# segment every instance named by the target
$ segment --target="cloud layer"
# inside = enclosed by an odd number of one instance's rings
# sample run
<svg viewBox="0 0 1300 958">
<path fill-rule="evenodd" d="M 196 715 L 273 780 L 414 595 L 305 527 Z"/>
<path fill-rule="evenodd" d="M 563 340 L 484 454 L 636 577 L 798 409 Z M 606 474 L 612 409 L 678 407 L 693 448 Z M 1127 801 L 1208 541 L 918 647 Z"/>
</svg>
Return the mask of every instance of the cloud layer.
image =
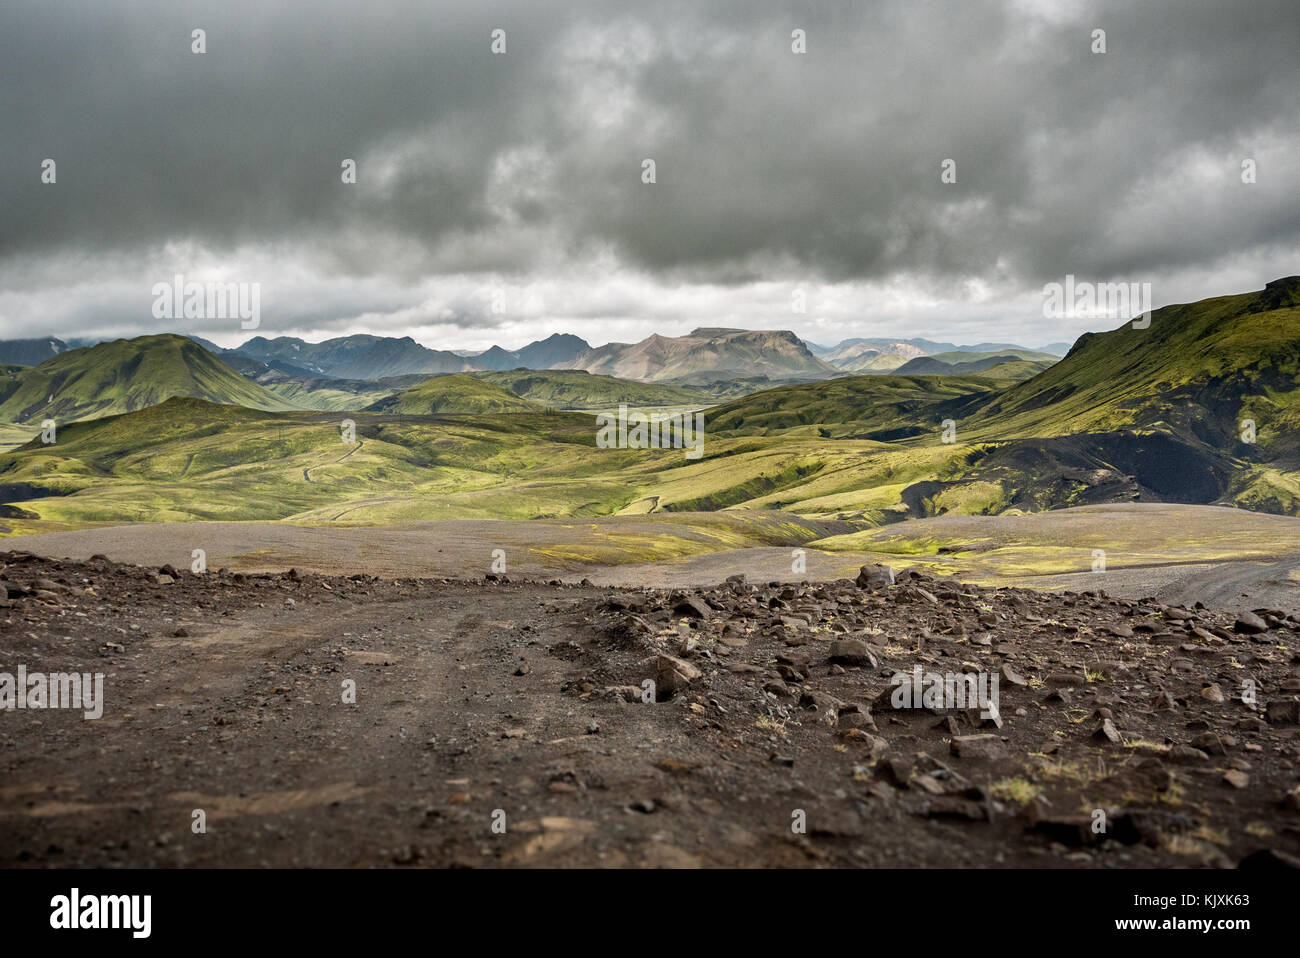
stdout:
<svg viewBox="0 0 1300 958">
<path fill-rule="evenodd" d="M 1157 304 L 1252 288 L 1300 270 L 1300 13 L 1291 0 L 1214 4 L 1103 2 L 740 2 L 354 2 L 58 4 L 12 0 L 0 10 L 0 59 L 7 69 L 0 120 L 0 336 L 128 335 L 176 326 L 150 316 L 151 286 L 181 272 L 189 279 L 261 283 L 264 334 L 406 333 L 439 348 L 513 346 L 564 329 L 601 343 L 712 325 L 790 328 L 821 343 L 868 334 L 1043 343 L 1116 323 L 1041 319 L 1041 286 L 1066 276 L 1151 282 Z M 210 318 L 185 329 L 229 343 L 242 339 L 237 323 Z M 57 183 L 41 183 L 43 159 L 57 161 Z M 356 160 L 357 183 L 341 183 L 340 163 Z M 206 53 L 191 53 L 193 29 L 206 31 Z M 792 53 L 792 30 L 805 31 L 807 53 Z M 1105 30 L 1106 53 L 1092 53 L 1094 29 Z M 655 160 L 656 183 L 642 182 L 643 160 Z M 1245 159 L 1256 162 L 1256 183 L 1241 182 Z M 505 54 L 490 50 L 495 29 L 505 30 Z M 808 312 L 791 311 L 795 291 L 807 293 Z M 945 159 L 955 161 L 956 183 L 940 180 Z"/>
</svg>

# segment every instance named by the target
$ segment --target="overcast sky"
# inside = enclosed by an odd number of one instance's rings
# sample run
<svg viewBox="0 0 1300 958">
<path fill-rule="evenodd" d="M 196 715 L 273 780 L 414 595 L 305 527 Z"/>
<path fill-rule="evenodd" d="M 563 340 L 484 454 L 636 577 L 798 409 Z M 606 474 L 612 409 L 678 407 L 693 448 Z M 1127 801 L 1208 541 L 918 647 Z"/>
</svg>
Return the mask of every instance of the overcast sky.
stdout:
<svg viewBox="0 0 1300 958">
<path fill-rule="evenodd" d="M 234 345 L 248 337 L 235 318 L 155 320 L 152 286 L 166 280 L 260 283 L 262 335 L 405 334 L 436 348 L 516 347 L 554 332 L 573 332 L 596 344 L 683 333 L 699 325 L 788 329 L 827 345 L 852 336 L 925 336 L 965 343 L 993 340 L 1038 345 L 1121 324 L 1117 319 L 1043 316 L 1043 285 L 1073 274 L 1080 280 L 1150 282 L 1155 306 L 1259 288 L 1270 279 L 1300 273 L 1300 7 L 1295 0 L 1073 0 L 557 2 L 99 1 L 4 0 L 0 16 L 0 337 L 133 335 L 173 329 Z M 356 184 L 342 183 L 341 162 L 356 160 Z M 206 31 L 206 53 L 192 53 L 194 29 Z M 1256 183 L 1242 183 L 1244 159 L 1255 161 Z M 505 30 L 505 53 L 492 53 L 493 30 Z M 793 52 L 793 30 L 806 31 L 806 53 Z M 1093 30 L 1104 29 L 1106 53 L 1093 53 Z M 643 183 L 643 160 L 654 159 L 656 183 Z M 55 183 L 41 182 L 45 159 L 55 160 Z M 955 161 L 956 183 L 942 182 L 942 163 Z"/>
</svg>

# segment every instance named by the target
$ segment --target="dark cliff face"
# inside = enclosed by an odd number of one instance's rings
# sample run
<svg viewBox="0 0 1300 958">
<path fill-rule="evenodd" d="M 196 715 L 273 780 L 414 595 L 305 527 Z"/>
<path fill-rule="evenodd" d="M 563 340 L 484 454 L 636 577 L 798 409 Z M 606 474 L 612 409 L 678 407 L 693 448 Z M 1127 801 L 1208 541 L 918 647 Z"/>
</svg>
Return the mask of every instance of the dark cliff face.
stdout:
<svg viewBox="0 0 1300 958">
<path fill-rule="evenodd" d="M 1261 312 L 1300 305 L 1300 276 L 1290 276 L 1267 283 L 1264 290 L 1257 298 L 1257 307 L 1254 311 Z"/>
</svg>

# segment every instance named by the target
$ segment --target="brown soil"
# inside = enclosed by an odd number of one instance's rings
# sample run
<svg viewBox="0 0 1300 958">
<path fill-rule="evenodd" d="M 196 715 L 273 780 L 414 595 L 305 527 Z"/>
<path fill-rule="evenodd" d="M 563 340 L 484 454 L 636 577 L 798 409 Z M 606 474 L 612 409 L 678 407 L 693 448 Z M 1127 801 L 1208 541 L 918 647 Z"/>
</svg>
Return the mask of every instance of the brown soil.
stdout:
<svg viewBox="0 0 1300 958">
<path fill-rule="evenodd" d="M 525 582 L 461 582 L 287 573 L 254 575 L 148 569 L 98 559 L 79 562 L 0 552 L 8 606 L 0 610 L 0 670 L 104 672 L 106 708 L 98 721 L 64 710 L 0 711 L 0 864 L 36 866 L 1209 866 L 1232 865 L 1263 848 L 1285 861 L 1300 854 L 1299 618 L 1262 609 L 1259 633 L 1240 632 L 1234 615 L 1083 594 L 981 589 L 952 580 L 900 575 L 894 586 L 741 584 L 678 593 Z M 928 672 L 999 672 L 1001 729 L 968 710 L 892 709 L 890 677 L 918 665 Z M 1240 701 L 1244 678 L 1259 689 L 1255 709 Z M 642 702 L 641 683 L 655 678 L 658 701 Z M 344 680 L 356 682 L 356 705 L 341 702 Z M 191 830 L 195 808 L 206 813 L 206 834 Z"/>
</svg>

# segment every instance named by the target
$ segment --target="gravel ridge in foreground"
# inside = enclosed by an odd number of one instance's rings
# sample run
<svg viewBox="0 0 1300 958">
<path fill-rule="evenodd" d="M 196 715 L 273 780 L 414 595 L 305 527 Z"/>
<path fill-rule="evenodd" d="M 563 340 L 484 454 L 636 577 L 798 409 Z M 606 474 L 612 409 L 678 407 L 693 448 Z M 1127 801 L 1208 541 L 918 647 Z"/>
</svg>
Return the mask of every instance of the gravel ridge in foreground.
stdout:
<svg viewBox="0 0 1300 958">
<path fill-rule="evenodd" d="M 9 866 L 911 866 L 1154 867 L 1300 864 L 1300 616 L 1266 608 L 1237 614 L 1109 597 L 1101 590 L 1053 595 L 865 566 L 857 579 L 812 584 L 752 583 L 737 575 L 717 587 L 676 590 L 602 588 L 495 577 L 474 581 L 141 568 L 99 558 L 79 562 L 0 552 L 0 671 L 104 673 L 104 717 L 87 721 L 78 710 L 1 711 L 0 863 Z M 900 673 L 932 690 L 984 687 L 996 704 L 928 698 L 898 709 Z"/>
</svg>

